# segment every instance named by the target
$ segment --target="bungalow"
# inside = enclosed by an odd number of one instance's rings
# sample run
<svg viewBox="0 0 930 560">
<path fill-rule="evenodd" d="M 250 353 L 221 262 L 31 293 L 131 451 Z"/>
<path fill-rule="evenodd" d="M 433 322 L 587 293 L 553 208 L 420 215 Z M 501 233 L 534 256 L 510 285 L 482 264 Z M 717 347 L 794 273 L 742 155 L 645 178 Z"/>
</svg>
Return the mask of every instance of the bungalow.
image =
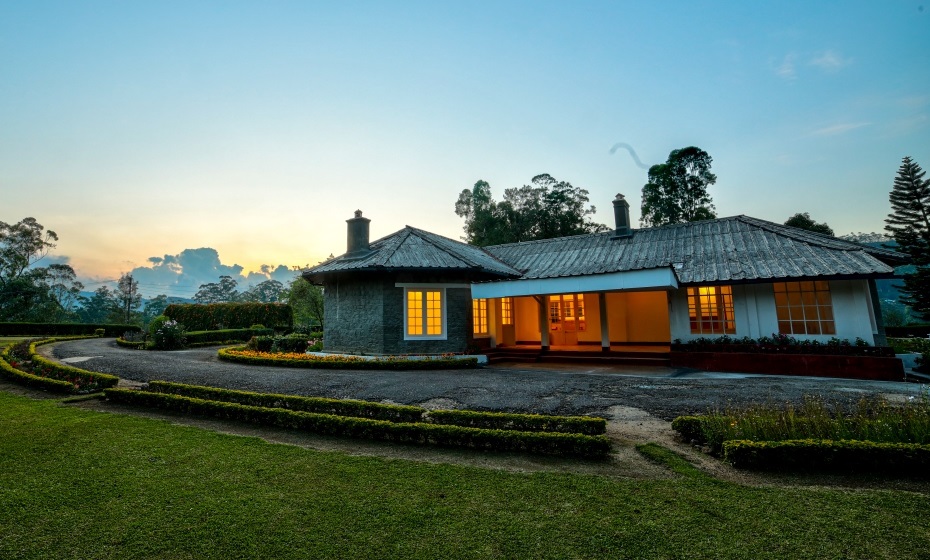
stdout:
<svg viewBox="0 0 930 560">
<path fill-rule="evenodd" d="M 725 335 L 757 337 L 780 333 L 803 339 L 863 339 L 874 345 L 886 344 L 874 280 L 893 277 L 893 267 L 905 263 L 904 255 L 742 215 L 698 222 L 640 229 L 631 229 L 628 204 L 620 194 L 613 202 L 616 228 L 607 232 L 479 248 L 409 226 L 369 243 L 369 220 L 359 211 L 348 222 L 348 252 L 302 272 L 305 279 L 324 286 L 324 351 L 377 354 L 441 353 L 509 346 L 531 346 L 539 349 L 618 350 L 628 347 L 668 347 L 672 341 Z"/>
</svg>

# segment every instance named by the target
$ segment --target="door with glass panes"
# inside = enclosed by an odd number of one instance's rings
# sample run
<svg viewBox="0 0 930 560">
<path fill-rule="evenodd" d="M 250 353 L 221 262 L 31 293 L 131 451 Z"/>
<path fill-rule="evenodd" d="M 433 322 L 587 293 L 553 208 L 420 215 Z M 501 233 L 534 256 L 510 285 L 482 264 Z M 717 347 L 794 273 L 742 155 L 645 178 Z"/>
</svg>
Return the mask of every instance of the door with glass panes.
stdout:
<svg viewBox="0 0 930 560">
<path fill-rule="evenodd" d="M 548 322 L 550 338 L 550 345 L 557 346 L 573 346 L 578 344 L 578 332 L 586 330 L 583 294 L 561 294 L 548 296 Z"/>
</svg>

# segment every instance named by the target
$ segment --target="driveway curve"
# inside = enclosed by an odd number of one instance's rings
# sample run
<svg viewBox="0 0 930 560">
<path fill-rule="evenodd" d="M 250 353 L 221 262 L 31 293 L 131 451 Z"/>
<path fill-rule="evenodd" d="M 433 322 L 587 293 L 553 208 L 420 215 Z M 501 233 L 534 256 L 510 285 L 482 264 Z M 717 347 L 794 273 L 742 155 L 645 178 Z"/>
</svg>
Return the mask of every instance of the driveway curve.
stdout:
<svg viewBox="0 0 930 560">
<path fill-rule="evenodd" d="M 160 380 L 252 391 L 368 400 L 447 408 L 557 414 L 596 414 L 611 417 L 629 406 L 668 421 L 679 415 L 704 412 L 709 408 L 758 402 L 801 403 L 806 395 L 816 395 L 832 402 L 851 403 L 865 396 L 882 395 L 895 402 L 926 394 L 928 386 L 908 383 L 716 373 L 676 368 L 547 364 L 498 364 L 471 370 L 383 371 L 329 370 L 252 366 L 219 361 L 216 347 L 167 352 L 130 350 L 117 346 L 113 339 L 84 339 L 40 347 L 49 357 L 88 370 L 107 373 L 138 382 Z"/>
</svg>

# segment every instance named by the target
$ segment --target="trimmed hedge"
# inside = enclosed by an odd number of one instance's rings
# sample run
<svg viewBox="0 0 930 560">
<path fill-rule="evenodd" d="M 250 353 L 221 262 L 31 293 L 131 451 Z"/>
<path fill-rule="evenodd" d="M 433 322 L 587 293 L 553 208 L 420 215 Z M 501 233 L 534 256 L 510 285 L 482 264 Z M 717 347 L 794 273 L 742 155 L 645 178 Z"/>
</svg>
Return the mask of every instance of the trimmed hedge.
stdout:
<svg viewBox="0 0 930 560">
<path fill-rule="evenodd" d="M 438 424 L 488 429 L 509 430 L 532 432 L 547 432 L 574 433 L 590 435 L 598 435 L 606 433 L 606 420 L 602 418 L 571 416 L 556 416 L 468 411 L 470 410 L 434 410 L 427 413 L 428 421 Z"/>
<path fill-rule="evenodd" d="M 467 358 L 445 357 L 434 359 L 416 361 L 389 357 L 384 359 L 368 360 L 358 357 L 343 356 L 335 355 L 322 357 L 309 354 L 273 354 L 250 351 L 243 347 L 225 348 L 218 350 L 218 357 L 223 360 L 253 365 L 327 369 L 384 370 L 460 369 L 478 367 L 477 358 Z"/>
<path fill-rule="evenodd" d="M 930 324 L 916 324 L 896 327 L 885 326 L 885 333 L 887 337 L 896 337 L 901 338 L 910 337 L 927 338 L 930 334 Z"/>
<path fill-rule="evenodd" d="M 610 440 L 605 436 L 592 436 L 576 434 L 505 431 L 421 423 L 396 423 L 366 418 L 345 417 L 276 408 L 268 408 L 191 398 L 182 396 L 126 389 L 106 389 L 105 394 L 112 402 L 164 409 L 179 412 L 302 430 L 328 436 L 349 437 L 409 444 L 472 448 L 481 450 L 512 451 L 593 458 L 603 458 L 610 453 Z"/>
<path fill-rule="evenodd" d="M 293 325 L 293 310 L 289 305 L 276 303 L 217 303 L 215 304 L 172 304 L 167 307 L 163 314 L 182 324 L 191 331 L 202 331 L 222 329 L 249 329 L 252 325 L 261 324 L 276 329 L 290 330 Z"/>
<path fill-rule="evenodd" d="M 228 343 L 229 341 L 240 342 L 245 342 L 256 336 L 266 336 L 274 333 L 273 329 L 267 328 L 256 329 L 246 328 L 240 328 L 236 329 L 209 330 L 201 331 L 189 331 L 185 334 L 188 346 L 199 344 L 216 343 Z"/>
<path fill-rule="evenodd" d="M 117 337 L 128 331 L 141 332 L 141 328 L 136 325 L 100 324 L 54 323 L 20 323 L 0 322 L 0 336 L 26 335 L 51 336 L 84 336 L 95 335 L 96 329 L 103 329 L 106 337 Z"/>
<path fill-rule="evenodd" d="M 420 407 L 401 405 L 392 405 L 356 400 L 346 400 L 278 394 L 267 394 L 158 381 L 151 381 L 148 386 L 149 391 L 201 399 L 236 403 L 245 405 L 272 408 L 281 408 L 291 410 L 334 415 L 374 419 L 395 422 L 420 422 L 426 410 Z"/>
<path fill-rule="evenodd" d="M 694 416 L 679 416 L 674 419 L 671 425 L 672 429 L 678 432 L 685 441 L 694 441 L 701 444 L 706 443 L 706 437 L 704 433 L 702 417 Z"/>
<path fill-rule="evenodd" d="M 36 347 L 42 345 L 58 341 L 61 339 L 54 338 L 33 342 L 29 346 L 29 351 L 32 362 L 48 371 L 59 378 L 70 379 L 76 379 L 81 381 L 80 385 L 95 384 L 100 388 L 90 392 L 95 392 L 110 387 L 115 387 L 120 380 L 117 376 L 96 372 L 89 371 L 63 364 L 47 359 L 36 352 Z M 76 391 L 80 392 L 79 387 Z"/>
<path fill-rule="evenodd" d="M 137 341 L 139 342 L 128 341 L 118 336 L 115 341 L 117 345 L 122 347 L 134 349 L 145 349 L 146 341 Z"/>
<path fill-rule="evenodd" d="M 15 383 L 29 387 L 53 392 L 70 394 L 76 392 L 73 384 L 66 381 L 45 377 L 35 375 L 15 368 L 7 361 L 11 359 L 9 353 L 10 347 L 8 346 L 0 354 L 0 375 Z"/>
<path fill-rule="evenodd" d="M 902 443 L 882 443 L 846 440 L 808 440 L 764 441 L 732 440 L 723 443 L 723 456 L 725 461 L 738 468 L 777 471 L 818 471 L 865 472 L 898 475 L 930 477 L 930 445 Z"/>
</svg>

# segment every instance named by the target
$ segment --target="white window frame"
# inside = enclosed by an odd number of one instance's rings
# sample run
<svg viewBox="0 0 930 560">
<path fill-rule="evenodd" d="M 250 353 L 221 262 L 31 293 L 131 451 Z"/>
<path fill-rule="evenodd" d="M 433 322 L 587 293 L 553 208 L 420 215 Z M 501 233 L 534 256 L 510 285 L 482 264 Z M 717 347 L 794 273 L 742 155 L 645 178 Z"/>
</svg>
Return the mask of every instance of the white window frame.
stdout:
<svg viewBox="0 0 930 560">
<path fill-rule="evenodd" d="M 485 298 L 474 298 L 472 301 L 472 309 L 473 313 L 472 320 L 472 329 L 473 337 L 480 338 L 485 338 L 489 337 L 490 322 L 489 309 L 489 302 L 492 301 Z M 476 330 L 480 325 L 480 317 L 475 315 L 476 307 L 480 315 L 480 308 L 482 300 L 484 303 L 484 331 L 479 332 Z"/>
<path fill-rule="evenodd" d="M 457 286 L 451 286 L 448 284 L 417 284 L 404 283 L 394 285 L 403 288 L 403 330 L 404 340 L 447 340 L 448 336 L 447 319 L 448 319 L 447 288 Z M 408 312 L 408 293 L 412 291 L 417 291 L 421 292 L 432 291 L 440 291 L 440 307 L 442 315 L 442 333 L 439 335 L 410 335 L 408 328 L 409 313 Z M 423 333 L 427 332 L 427 326 L 426 299 L 425 294 L 422 298 L 423 306 Z"/>
</svg>

